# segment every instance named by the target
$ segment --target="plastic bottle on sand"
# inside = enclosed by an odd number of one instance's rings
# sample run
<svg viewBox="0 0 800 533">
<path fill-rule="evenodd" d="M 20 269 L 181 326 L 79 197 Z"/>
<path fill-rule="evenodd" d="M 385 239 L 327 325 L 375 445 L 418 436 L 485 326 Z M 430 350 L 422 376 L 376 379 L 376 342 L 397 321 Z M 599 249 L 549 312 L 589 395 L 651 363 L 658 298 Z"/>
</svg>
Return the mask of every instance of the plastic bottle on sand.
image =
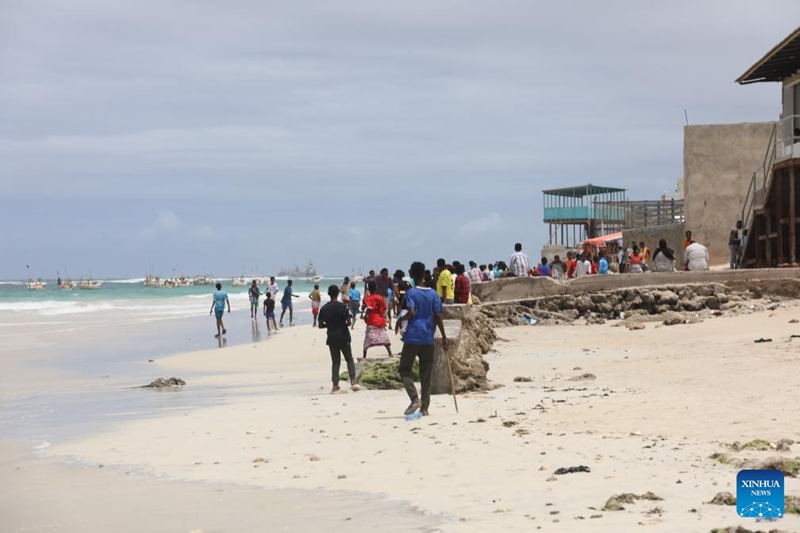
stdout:
<svg viewBox="0 0 800 533">
<path fill-rule="evenodd" d="M 416 420 L 422 417 L 422 415 L 421 411 L 415 411 L 415 412 L 408 415 L 405 415 L 405 420 L 408 421 Z"/>
</svg>

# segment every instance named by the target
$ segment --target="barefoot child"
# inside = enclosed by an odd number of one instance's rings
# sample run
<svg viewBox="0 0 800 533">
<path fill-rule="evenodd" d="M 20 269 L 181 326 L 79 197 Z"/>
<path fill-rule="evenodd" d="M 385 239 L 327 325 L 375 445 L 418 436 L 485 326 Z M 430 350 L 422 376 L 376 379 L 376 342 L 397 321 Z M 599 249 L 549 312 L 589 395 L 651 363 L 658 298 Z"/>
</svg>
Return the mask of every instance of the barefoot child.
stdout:
<svg viewBox="0 0 800 533">
<path fill-rule="evenodd" d="M 281 298 L 282 312 L 280 318 L 280 322 L 281 328 L 283 325 L 283 319 L 285 314 L 288 308 L 289 314 L 289 322 L 290 326 L 294 325 L 293 318 L 293 309 L 292 298 L 296 298 L 300 296 L 292 292 L 292 286 L 293 282 L 290 278 L 287 282 L 287 286 L 285 287 L 282 299 Z"/>
<path fill-rule="evenodd" d="M 227 333 L 222 318 L 224 314 L 226 303 L 229 315 L 230 313 L 230 304 L 227 292 L 222 291 L 222 287 L 221 283 L 217 283 L 216 286 L 217 291 L 213 295 L 212 303 L 209 315 L 214 313 L 216 318 L 217 333 L 214 338 L 219 338 Z"/>
<path fill-rule="evenodd" d="M 264 310 L 264 314 L 266 318 L 266 323 L 268 331 L 268 335 L 273 329 L 277 331 L 277 325 L 275 319 L 275 301 L 272 297 L 271 292 L 265 293 Z M 270 328 L 270 322 L 273 325 Z"/>
</svg>

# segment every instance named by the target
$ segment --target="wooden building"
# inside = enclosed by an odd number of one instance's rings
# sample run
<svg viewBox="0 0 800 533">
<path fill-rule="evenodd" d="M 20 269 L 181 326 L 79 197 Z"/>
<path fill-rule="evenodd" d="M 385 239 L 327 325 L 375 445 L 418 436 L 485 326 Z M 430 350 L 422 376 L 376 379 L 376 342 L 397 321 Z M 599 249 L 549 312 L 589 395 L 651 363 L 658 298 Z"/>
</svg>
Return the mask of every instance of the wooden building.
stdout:
<svg viewBox="0 0 800 533">
<path fill-rule="evenodd" d="M 759 268 L 797 265 L 800 248 L 798 226 L 798 202 L 800 196 L 800 105 L 800 27 L 777 45 L 735 81 L 743 85 L 760 82 L 778 82 L 782 84 L 782 112 L 780 120 L 775 124 L 769 143 L 765 148 L 763 164 L 753 175 L 742 211 L 743 226 L 747 233 L 742 250 L 742 266 Z"/>
</svg>

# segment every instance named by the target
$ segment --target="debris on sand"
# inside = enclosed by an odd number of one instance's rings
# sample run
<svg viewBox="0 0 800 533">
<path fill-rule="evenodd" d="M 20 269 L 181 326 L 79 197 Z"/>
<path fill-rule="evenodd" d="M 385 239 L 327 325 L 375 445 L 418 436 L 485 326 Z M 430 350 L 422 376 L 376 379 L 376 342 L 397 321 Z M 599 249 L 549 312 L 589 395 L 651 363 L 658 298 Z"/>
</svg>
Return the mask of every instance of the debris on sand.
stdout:
<svg viewBox="0 0 800 533">
<path fill-rule="evenodd" d="M 683 317 L 677 316 L 671 316 L 663 321 L 663 325 L 668 326 L 684 324 L 686 321 Z"/>
<path fill-rule="evenodd" d="M 763 461 L 756 466 L 755 469 L 762 470 L 779 470 L 789 477 L 800 477 L 800 458 L 791 459 L 782 457 L 773 457 Z"/>
<path fill-rule="evenodd" d="M 800 514 L 800 497 L 794 496 L 785 496 L 784 501 L 784 514 Z"/>
<path fill-rule="evenodd" d="M 664 499 L 649 491 L 641 495 L 638 495 L 630 493 L 625 493 L 613 496 L 609 498 L 604 506 L 603 510 L 608 511 L 621 511 L 625 509 L 621 504 L 634 504 L 637 500 L 660 501 Z"/>
<path fill-rule="evenodd" d="M 527 376 L 517 376 L 512 380 L 515 382 L 532 382 L 533 380 L 531 377 Z"/>
<path fill-rule="evenodd" d="M 578 381 L 595 380 L 596 376 L 594 374 L 590 373 L 585 373 L 571 378 L 567 381 Z"/>
<path fill-rule="evenodd" d="M 770 450 L 781 451 L 791 451 L 790 445 L 794 444 L 794 441 L 790 439 L 782 439 L 776 442 L 772 442 L 764 439 L 755 439 L 744 444 L 741 444 L 737 441 L 730 445 L 730 449 L 737 452 L 743 450 L 747 450 L 766 451 Z"/>
<path fill-rule="evenodd" d="M 771 529 L 768 531 L 764 531 L 760 529 L 755 529 L 755 530 L 740 526 L 731 526 L 729 527 L 717 527 L 711 530 L 711 533 L 789 533 L 781 529 Z"/>
<path fill-rule="evenodd" d="M 580 465 L 581 466 L 569 467 L 562 467 L 557 469 L 554 474 L 558 475 L 562 475 L 566 474 L 583 472 L 590 473 L 591 471 L 588 466 Z"/>
<path fill-rule="evenodd" d="M 630 330 L 641 330 L 645 329 L 646 325 L 640 322 L 628 322 L 624 325 Z"/>
<path fill-rule="evenodd" d="M 140 388 L 160 388 L 180 386 L 184 386 L 186 385 L 185 381 L 181 379 L 176 377 L 172 377 L 166 378 L 160 377 L 148 384 L 140 386 Z"/>
<path fill-rule="evenodd" d="M 736 497 L 728 492 L 719 492 L 708 503 L 716 505 L 723 505 L 732 506 L 736 505 Z"/>
</svg>

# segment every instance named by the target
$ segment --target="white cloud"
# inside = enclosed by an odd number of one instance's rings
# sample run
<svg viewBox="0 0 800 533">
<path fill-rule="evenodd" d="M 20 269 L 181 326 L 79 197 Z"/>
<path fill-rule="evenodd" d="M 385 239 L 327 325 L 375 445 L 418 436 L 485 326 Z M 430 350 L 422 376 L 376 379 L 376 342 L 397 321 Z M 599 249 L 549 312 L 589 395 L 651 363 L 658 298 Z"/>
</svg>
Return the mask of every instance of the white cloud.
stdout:
<svg viewBox="0 0 800 533">
<path fill-rule="evenodd" d="M 463 224 L 459 228 L 459 233 L 463 236 L 483 235 L 497 232 L 506 228 L 507 226 L 503 221 L 499 214 L 492 212 L 482 217 L 470 220 Z"/>
<path fill-rule="evenodd" d="M 141 239 L 145 240 L 149 240 L 153 238 L 157 235 L 161 236 L 166 233 L 174 233 L 180 226 L 180 221 L 177 215 L 172 210 L 163 210 L 158 212 L 154 221 L 143 229 L 137 232 L 137 236 Z"/>
<path fill-rule="evenodd" d="M 159 228 L 172 231 L 176 230 L 180 226 L 180 222 L 176 214 L 173 211 L 167 210 L 165 211 L 160 211 L 156 219 L 156 223 Z"/>
</svg>

